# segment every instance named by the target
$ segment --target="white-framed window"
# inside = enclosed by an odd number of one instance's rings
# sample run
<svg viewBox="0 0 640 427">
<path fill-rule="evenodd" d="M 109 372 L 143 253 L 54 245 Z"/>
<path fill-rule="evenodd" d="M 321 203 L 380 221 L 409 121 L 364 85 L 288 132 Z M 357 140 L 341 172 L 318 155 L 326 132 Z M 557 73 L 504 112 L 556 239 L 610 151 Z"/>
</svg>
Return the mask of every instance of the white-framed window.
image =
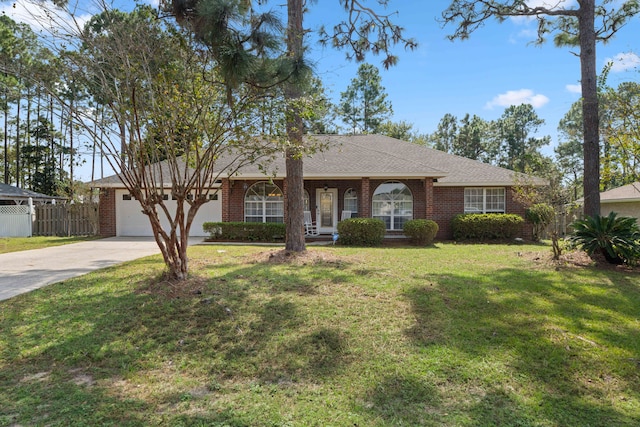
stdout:
<svg viewBox="0 0 640 427">
<path fill-rule="evenodd" d="M 351 217 L 353 218 L 357 217 L 358 209 L 358 199 L 356 191 L 352 188 L 348 188 L 344 194 L 344 211 L 351 211 Z"/>
<path fill-rule="evenodd" d="M 268 182 L 259 182 L 249 187 L 245 195 L 245 222 L 267 222 L 284 223 L 284 199 L 282 191 L 275 185 Z"/>
<path fill-rule="evenodd" d="M 304 211 L 310 211 L 310 197 L 309 193 L 305 188 L 304 190 L 303 203 Z"/>
<path fill-rule="evenodd" d="M 391 182 L 386 182 L 377 187 L 372 198 L 372 217 L 382 219 L 385 223 L 387 230 L 402 230 L 405 222 L 413 218 L 413 201 L 412 194 L 408 187 L 401 182 L 393 181 Z"/>
<path fill-rule="evenodd" d="M 505 196 L 505 188 L 465 188 L 464 193 L 464 209 L 465 213 L 504 213 L 506 209 Z"/>
</svg>

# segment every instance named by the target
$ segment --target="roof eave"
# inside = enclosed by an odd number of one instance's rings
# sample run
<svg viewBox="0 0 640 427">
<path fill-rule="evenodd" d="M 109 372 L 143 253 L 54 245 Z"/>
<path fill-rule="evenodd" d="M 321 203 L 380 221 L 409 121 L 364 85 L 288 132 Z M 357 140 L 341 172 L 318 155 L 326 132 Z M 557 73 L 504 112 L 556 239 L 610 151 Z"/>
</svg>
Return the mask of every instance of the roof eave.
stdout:
<svg viewBox="0 0 640 427">
<path fill-rule="evenodd" d="M 340 179 L 359 179 L 365 177 L 371 179 L 417 179 L 432 178 L 437 179 L 446 177 L 447 175 L 440 172 L 436 173 L 382 173 L 384 174 L 376 173 L 363 172 L 361 173 L 350 173 L 328 174 L 321 174 L 305 175 L 303 180 L 310 180 L 331 179 L 335 180 Z M 287 176 L 284 174 L 277 174 L 273 176 L 258 174 L 237 174 L 229 178 L 232 180 L 263 179 L 273 178 L 278 179 L 282 179 Z"/>
<path fill-rule="evenodd" d="M 457 182 L 438 182 L 434 183 L 434 186 L 443 187 L 497 187 L 510 186 L 512 187 L 518 185 L 516 182 L 512 181 L 459 181 Z M 539 186 L 545 186 L 549 184 L 545 183 L 535 183 L 532 185 Z"/>
<path fill-rule="evenodd" d="M 608 199 L 601 199 L 601 203 L 607 204 L 608 203 L 625 203 L 640 202 L 640 198 L 635 197 L 637 198 L 628 198 Z"/>
</svg>

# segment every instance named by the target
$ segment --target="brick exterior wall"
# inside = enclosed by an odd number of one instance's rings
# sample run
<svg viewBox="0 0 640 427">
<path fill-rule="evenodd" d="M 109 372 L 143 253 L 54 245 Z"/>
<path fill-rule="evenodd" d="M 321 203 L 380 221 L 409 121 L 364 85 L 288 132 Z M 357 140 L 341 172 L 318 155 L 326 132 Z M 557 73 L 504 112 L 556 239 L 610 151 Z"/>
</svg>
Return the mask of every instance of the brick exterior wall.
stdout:
<svg viewBox="0 0 640 427">
<path fill-rule="evenodd" d="M 425 192 L 426 207 L 425 218 L 428 219 L 433 219 L 434 210 L 433 189 L 434 189 L 433 184 L 433 178 L 426 178 L 424 182 Z"/>
<path fill-rule="evenodd" d="M 361 178 L 361 189 L 358 195 L 358 202 L 359 216 L 364 217 L 371 217 L 371 197 L 372 195 L 370 190 L 371 186 L 369 178 Z"/>
<path fill-rule="evenodd" d="M 438 240 L 448 240 L 454 238 L 450 223 L 454 216 L 464 212 L 464 187 L 440 187 L 434 184 L 431 178 L 423 179 L 397 180 L 407 185 L 413 196 L 413 210 L 415 219 L 432 219 L 439 224 Z M 311 213 L 315 217 L 316 197 L 316 190 L 325 186 L 338 189 L 338 212 L 344 211 L 344 195 L 348 188 L 354 189 L 358 196 L 358 217 L 371 217 L 371 200 L 376 187 L 389 180 L 372 180 L 366 178 L 351 180 L 313 180 L 305 181 L 304 188 L 309 193 Z M 236 180 L 222 179 L 222 221 L 244 221 L 244 200 L 247 189 L 253 184 L 266 180 Z M 100 200 L 100 236 L 114 236 L 116 231 L 115 200 L 115 191 L 111 189 L 103 189 Z M 514 200 L 513 193 L 510 188 L 506 188 L 506 212 L 524 216 L 525 208 Z M 527 223 L 523 228 L 521 238 L 532 239 L 532 226 Z M 272 181 L 282 190 L 286 198 L 286 186 L 284 180 Z"/>
<path fill-rule="evenodd" d="M 223 197 L 222 201 L 223 221 L 228 222 L 240 222 L 244 221 L 244 200 L 246 192 L 252 185 L 258 182 L 263 182 L 268 180 L 232 180 L 224 179 L 222 183 L 222 191 Z M 278 186 L 284 193 L 284 180 L 274 180 L 273 183 Z M 225 219 L 225 210 L 227 213 L 227 219 Z"/>
<path fill-rule="evenodd" d="M 230 211 L 231 205 L 229 201 L 231 200 L 230 195 L 231 188 L 230 184 L 230 180 L 227 178 L 223 178 L 221 184 L 221 190 L 222 203 L 221 210 L 222 210 L 221 214 L 221 218 L 222 222 L 230 222 Z"/>
<path fill-rule="evenodd" d="M 111 237 L 116 236 L 116 207 L 115 188 L 104 188 L 100 190 L 99 203 L 99 228 L 98 232 L 101 237 Z"/>
<path fill-rule="evenodd" d="M 437 239 L 453 239 L 453 232 L 451 228 L 451 222 L 454 216 L 464 212 L 464 187 L 434 187 L 434 211 L 432 219 L 438 223 L 439 229 Z M 514 200 L 512 188 L 508 187 L 505 190 L 505 209 L 507 213 L 521 215 L 524 219 L 525 208 Z M 523 228 L 521 237 L 528 240 L 532 239 L 533 234 L 532 225 L 526 222 Z"/>
</svg>

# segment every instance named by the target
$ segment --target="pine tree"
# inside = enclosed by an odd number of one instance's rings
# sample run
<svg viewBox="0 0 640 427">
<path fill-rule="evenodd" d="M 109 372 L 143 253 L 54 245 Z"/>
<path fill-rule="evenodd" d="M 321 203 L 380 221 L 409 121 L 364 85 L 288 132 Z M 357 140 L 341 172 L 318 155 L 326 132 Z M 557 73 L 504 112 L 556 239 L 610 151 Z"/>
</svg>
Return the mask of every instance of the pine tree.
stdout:
<svg viewBox="0 0 640 427">
<path fill-rule="evenodd" d="M 339 114 L 344 122 L 349 126 L 353 134 L 362 133 L 362 134 L 379 133 L 379 128 L 382 123 L 389 119 L 393 112 L 391 102 L 387 100 L 387 94 L 384 87 L 381 84 L 381 77 L 377 68 L 370 64 L 363 64 L 358 67 L 357 75 L 351 82 L 346 91 L 341 93 L 341 98 L 339 106 Z"/>
</svg>

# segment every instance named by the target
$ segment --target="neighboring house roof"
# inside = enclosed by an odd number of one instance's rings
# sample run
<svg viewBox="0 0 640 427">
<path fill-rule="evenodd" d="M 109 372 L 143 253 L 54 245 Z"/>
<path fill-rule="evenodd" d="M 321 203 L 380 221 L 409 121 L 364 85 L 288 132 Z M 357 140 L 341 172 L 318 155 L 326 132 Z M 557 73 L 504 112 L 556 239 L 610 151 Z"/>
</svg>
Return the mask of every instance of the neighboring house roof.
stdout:
<svg viewBox="0 0 640 427">
<path fill-rule="evenodd" d="M 515 175 L 513 171 L 447 153 L 412 143 L 381 135 L 316 135 L 304 137 L 309 141 L 325 148 L 303 158 L 304 179 L 345 179 L 365 177 L 372 179 L 387 179 L 432 178 L 437 179 L 437 186 L 479 185 L 486 186 L 514 185 Z M 243 166 L 231 179 L 260 179 L 265 177 L 265 171 L 256 164 Z M 280 156 L 271 162 L 266 169 L 278 178 L 285 176 L 285 156 Z M 121 185 L 120 179 L 115 175 L 91 183 L 95 187 L 113 187 Z M 523 184 L 545 185 L 546 181 L 538 178 L 521 175 Z M 226 165 L 223 158 L 217 164 Z"/>
<path fill-rule="evenodd" d="M 0 183 L 0 200 L 24 201 L 30 198 L 34 201 L 44 202 L 62 198 L 50 196 L 40 193 L 35 192 L 30 190 L 25 190 L 17 187 L 2 183 Z"/>
<path fill-rule="evenodd" d="M 628 202 L 635 202 L 640 201 L 640 181 L 620 187 L 616 188 L 600 193 L 601 203 Z"/>
</svg>

